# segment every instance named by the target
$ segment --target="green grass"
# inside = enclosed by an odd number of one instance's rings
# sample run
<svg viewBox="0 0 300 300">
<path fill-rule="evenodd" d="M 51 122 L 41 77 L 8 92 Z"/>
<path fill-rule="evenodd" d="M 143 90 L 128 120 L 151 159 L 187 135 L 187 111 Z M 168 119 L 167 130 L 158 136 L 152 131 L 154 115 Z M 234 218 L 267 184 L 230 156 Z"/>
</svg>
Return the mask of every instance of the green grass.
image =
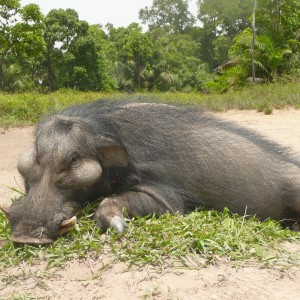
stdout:
<svg viewBox="0 0 300 300">
<path fill-rule="evenodd" d="M 28 93 L 16 94 L 12 94 L 0 93 L 0 126 L 5 127 L 35 124 L 42 116 L 58 111 L 68 106 L 80 103 L 91 101 L 99 98 L 116 97 L 118 94 L 111 95 L 103 93 L 87 93 L 68 90 L 61 90 L 51 94 Z"/>
<path fill-rule="evenodd" d="M 131 265 L 151 264 L 162 267 L 166 262 L 179 262 L 183 266 L 191 258 L 195 264 L 206 263 L 214 263 L 221 259 L 237 262 L 243 262 L 251 260 L 259 261 L 265 264 L 295 264 L 300 262 L 300 257 L 283 249 L 280 243 L 287 240 L 299 243 L 300 235 L 287 229 L 283 230 L 277 222 L 269 220 L 262 223 L 253 217 L 249 218 L 229 214 L 226 209 L 222 212 L 210 211 L 202 211 L 194 212 L 185 216 L 179 215 L 172 215 L 167 213 L 158 218 L 140 218 L 129 222 L 124 235 L 119 235 L 112 231 L 101 235 L 101 231 L 95 224 L 92 217 L 95 206 L 88 207 L 83 211 L 75 228 L 65 236 L 60 238 L 50 246 L 38 247 L 25 246 L 21 247 L 14 246 L 10 240 L 10 230 L 8 222 L 1 213 L 0 218 L 0 266 L 7 267 L 15 265 L 25 260 L 30 263 L 45 261 L 49 267 L 56 266 L 61 266 L 68 261 L 89 256 L 96 258 L 103 253 L 104 249 L 114 256 L 116 260 L 124 261 Z"/>
<path fill-rule="evenodd" d="M 62 90 L 49 94 L 30 93 L 14 94 L 10 94 L 0 93 L 0 126 L 4 127 L 34 124 L 44 115 L 50 114 L 63 108 L 71 105 L 90 101 L 102 98 L 128 98 L 135 97 L 141 101 L 146 98 L 166 102 L 172 102 L 188 104 L 195 104 L 213 111 L 225 111 L 229 109 L 254 109 L 268 114 L 272 113 L 272 109 L 280 109 L 286 107 L 291 107 L 300 108 L 300 84 L 299 80 L 295 80 L 287 84 L 279 83 L 249 86 L 237 91 L 231 91 L 225 94 L 212 94 L 206 95 L 199 93 L 154 93 L 124 94 L 116 93 L 112 94 L 89 92 L 81 92 L 70 90 Z"/>
<path fill-rule="evenodd" d="M 261 85 L 252 85 L 236 91 L 232 90 L 224 94 L 209 94 L 207 95 L 175 93 L 176 94 L 168 93 L 162 94 L 162 99 L 193 104 L 198 104 L 207 109 L 213 111 L 225 111 L 231 109 L 252 109 L 264 112 L 268 114 L 274 109 L 281 109 L 287 107 L 294 107 L 299 110 L 300 106 L 300 82 L 296 80 L 294 82 L 286 83 L 288 84 L 277 83 Z"/>
</svg>

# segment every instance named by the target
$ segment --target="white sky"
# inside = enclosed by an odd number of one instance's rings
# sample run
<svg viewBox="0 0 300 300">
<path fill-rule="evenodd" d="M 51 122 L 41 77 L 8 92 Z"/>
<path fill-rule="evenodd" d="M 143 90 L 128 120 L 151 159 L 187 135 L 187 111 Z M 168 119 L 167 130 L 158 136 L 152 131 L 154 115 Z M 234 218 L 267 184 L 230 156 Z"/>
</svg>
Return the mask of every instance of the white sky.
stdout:
<svg viewBox="0 0 300 300">
<path fill-rule="evenodd" d="M 141 8 L 152 6 L 152 0 L 77 0 L 21 0 L 22 7 L 23 6 L 30 3 L 34 3 L 38 4 L 43 14 L 47 14 L 52 9 L 65 8 L 71 8 L 77 11 L 80 20 L 84 20 L 91 24 L 99 24 L 104 25 L 111 22 L 115 27 L 119 27 L 123 26 L 126 27 L 133 22 L 139 22 L 138 13 Z M 197 0 L 190 0 L 190 10 L 193 15 L 197 15 L 197 5 L 196 7 Z"/>
</svg>

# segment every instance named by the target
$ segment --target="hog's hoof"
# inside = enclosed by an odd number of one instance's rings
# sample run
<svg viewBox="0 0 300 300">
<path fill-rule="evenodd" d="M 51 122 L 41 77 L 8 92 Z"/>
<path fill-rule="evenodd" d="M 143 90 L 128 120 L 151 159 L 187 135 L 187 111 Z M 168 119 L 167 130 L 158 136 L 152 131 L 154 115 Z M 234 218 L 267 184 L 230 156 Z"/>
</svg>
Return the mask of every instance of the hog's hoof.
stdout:
<svg viewBox="0 0 300 300">
<path fill-rule="evenodd" d="M 102 230 L 104 232 L 111 228 L 115 229 L 116 232 L 121 234 L 122 233 L 123 233 L 126 226 L 126 225 L 125 221 L 122 216 L 117 215 L 113 213 L 107 213 L 103 212 L 101 209 L 97 211 L 95 215 L 95 220 L 97 224 Z"/>
<path fill-rule="evenodd" d="M 126 224 L 123 218 L 122 218 L 118 216 L 114 216 L 111 220 L 110 223 L 110 227 L 114 228 L 117 233 L 121 234 L 123 233 L 126 226 Z"/>
</svg>

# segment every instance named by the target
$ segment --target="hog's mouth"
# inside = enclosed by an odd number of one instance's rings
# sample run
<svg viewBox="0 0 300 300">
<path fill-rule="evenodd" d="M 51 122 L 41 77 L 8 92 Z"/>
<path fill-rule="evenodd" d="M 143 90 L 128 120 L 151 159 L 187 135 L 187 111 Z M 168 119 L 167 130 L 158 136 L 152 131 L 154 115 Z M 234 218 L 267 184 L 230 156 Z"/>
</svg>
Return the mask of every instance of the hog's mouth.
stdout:
<svg viewBox="0 0 300 300">
<path fill-rule="evenodd" d="M 54 239 L 48 238 L 47 237 L 41 238 L 36 238 L 24 235 L 20 235 L 20 236 L 13 234 L 11 238 L 14 244 L 19 245 L 30 245 L 35 246 L 39 245 L 43 246 L 44 245 L 48 245 L 54 242 Z"/>
</svg>

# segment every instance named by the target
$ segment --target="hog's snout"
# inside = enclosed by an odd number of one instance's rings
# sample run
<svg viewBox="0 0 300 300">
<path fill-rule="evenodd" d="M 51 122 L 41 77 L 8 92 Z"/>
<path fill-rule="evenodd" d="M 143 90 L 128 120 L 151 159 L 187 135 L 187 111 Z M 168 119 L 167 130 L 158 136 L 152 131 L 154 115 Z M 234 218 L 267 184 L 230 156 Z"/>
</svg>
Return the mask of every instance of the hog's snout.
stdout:
<svg viewBox="0 0 300 300">
<path fill-rule="evenodd" d="M 24 244 L 37 246 L 38 245 L 46 245 L 50 244 L 54 242 L 54 238 L 51 238 L 46 227 L 39 227 L 31 233 L 31 236 L 23 235 L 25 234 L 18 235 L 15 233 L 13 233 L 12 238 L 12 240 L 15 244 L 24 245 Z M 58 234 L 61 235 L 67 232 L 76 225 L 77 220 L 75 216 L 67 220 L 62 221 L 59 227 Z"/>
<path fill-rule="evenodd" d="M 12 236 L 12 240 L 15 244 L 22 245 L 26 244 L 29 245 L 45 245 L 50 244 L 54 241 L 56 237 L 62 235 L 66 233 L 72 228 L 76 225 L 77 219 L 74 215 L 72 218 L 62 221 L 56 234 L 53 236 L 46 227 L 39 227 L 26 233 L 22 233 L 13 232 Z"/>
<path fill-rule="evenodd" d="M 13 243 L 20 245 L 28 244 L 29 245 L 44 245 L 51 244 L 57 237 L 62 235 L 66 233 L 76 225 L 77 221 L 76 215 L 66 220 L 64 215 L 60 213 L 53 217 L 53 222 L 57 224 L 55 231 L 51 230 L 45 225 L 38 226 L 36 222 L 32 220 L 32 218 L 25 221 L 17 222 L 13 216 L 12 218 L 10 212 L 15 210 L 15 206 L 11 207 L 8 207 L 0 203 L 0 210 L 10 221 L 12 229 L 12 236 L 11 238 Z"/>
</svg>

